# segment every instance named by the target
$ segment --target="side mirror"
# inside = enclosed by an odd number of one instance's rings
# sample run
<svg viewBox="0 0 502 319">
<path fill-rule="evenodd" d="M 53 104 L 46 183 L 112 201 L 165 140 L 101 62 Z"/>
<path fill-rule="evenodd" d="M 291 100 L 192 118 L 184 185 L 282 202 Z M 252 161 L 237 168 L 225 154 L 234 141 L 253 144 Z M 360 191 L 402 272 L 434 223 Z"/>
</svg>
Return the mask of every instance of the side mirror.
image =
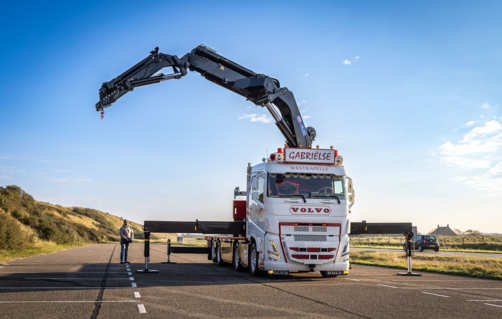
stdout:
<svg viewBox="0 0 502 319">
<path fill-rule="evenodd" d="M 347 181 L 347 190 L 348 196 L 347 196 L 349 204 L 349 208 L 350 208 L 354 205 L 355 201 L 355 191 L 354 191 L 352 179 L 348 177 L 346 177 Z"/>
</svg>

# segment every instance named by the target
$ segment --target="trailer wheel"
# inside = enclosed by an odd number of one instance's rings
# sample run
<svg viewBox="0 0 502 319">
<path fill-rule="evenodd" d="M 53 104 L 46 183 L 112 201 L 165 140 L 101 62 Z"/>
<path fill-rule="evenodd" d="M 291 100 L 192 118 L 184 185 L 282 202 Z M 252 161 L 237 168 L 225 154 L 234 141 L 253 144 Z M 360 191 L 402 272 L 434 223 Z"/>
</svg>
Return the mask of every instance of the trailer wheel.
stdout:
<svg viewBox="0 0 502 319">
<path fill-rule="evenodd" d="M 322 278 L 323 277 L 336 277 L 338 276 L 332 273 L 334 272 L 328 271 L 321 271 Z"/>
<path fill-rule="evenodd" d="M 224 264 L 221 254 L 221 244 L 219 241 L 217 244 L 216 255 L 217 253 L 217 262 L 219 266 L 224 266 Z"/>
<path fill-rule="evenodd" d="M 259 277 L 257 276 L 261 276 L 262 272 L 259 268 L 258 261 L 259 260 L 258 253 L 256 247 L 256 243 L 251 244 L 250 256 L 250 260 L 248 261 L 250 273 L 254 276 Z"/>
<path fill-rule="evenodd" d="M 214 240 L 211 240 L 211 258 L 213 262 L 217 262 L 217 257 L 215 244 Z"/>
<path fill-rule="evenodd" d="M 233 258 L 234 269 L 237 271 L 242 271 L 243 269 L 243 267 L 240 261 L 240 255 L 239 257 L 240 249 L 239 244 L 237 241 L 235 244 Z"/>
</svg>

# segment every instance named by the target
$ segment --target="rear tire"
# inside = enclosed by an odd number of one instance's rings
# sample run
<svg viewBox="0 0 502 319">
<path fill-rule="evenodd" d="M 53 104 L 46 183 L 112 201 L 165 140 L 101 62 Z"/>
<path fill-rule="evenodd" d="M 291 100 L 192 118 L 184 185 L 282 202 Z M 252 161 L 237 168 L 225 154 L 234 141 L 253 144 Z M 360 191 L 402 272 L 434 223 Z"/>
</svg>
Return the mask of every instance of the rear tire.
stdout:
<svg viewBox="0 0 502 319">
<path fill-rule="evenodd" d="M 435 248 L 434 251 L 437 252 L 439 251 L 439 248 Z"/>
<path fill-rule="evenodd" d="M 331 274 L 333 272 L 329 271 L 321 271 L 322 278 L 323 277 L 337 277 L 337 275 Z"/>
<path fill-rule="evenodd" d="M 240 251 L 239 244 L 237 241 L 235 244 L 233 258 L 234 269 L 239 272 L 243 270 L 243 267 L 240 261 L 240 257 L 239 255 Z"/>
<path fill-rule="evenodd" d="M 423 248 L 420 244 L 418 247 L 419 252 L 423 252 Z"/>
<path fill-rule="evenodd" d="M 261 276 L 262 272 L 259 268 L 258 259 L 259 261 L 259 256 L 256 248 L 256 244 L 254 242 L 251 246 L 249 257 L 249 270 L 252 276 L 258 277 Z"/>
<path fill-rule="evenodd" d="M 217 262 L 220 267 L 223 266 L 224 266 L 224 264 L 221 254 L 221 244 L 219 241 L 217 244 L 216 255 L 217 253 Z"/>
<path fill-rule="evenodd" d="M 212 239 L 211 241 L 211 257 L 213 262 L 217 262 L 217 255 L 216 250 L 215 243 Z"/>
</svg>

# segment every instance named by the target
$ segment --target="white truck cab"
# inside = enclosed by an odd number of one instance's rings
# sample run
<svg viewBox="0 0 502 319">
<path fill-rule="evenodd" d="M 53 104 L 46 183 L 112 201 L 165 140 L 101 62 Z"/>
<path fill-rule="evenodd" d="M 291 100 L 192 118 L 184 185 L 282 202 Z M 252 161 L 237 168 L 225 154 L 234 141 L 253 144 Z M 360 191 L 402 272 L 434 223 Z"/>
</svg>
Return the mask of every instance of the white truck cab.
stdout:
<svg viewBox="0 0 502 319">
<path fill-rule="evenodd" d="M 273 154 L 262 163 L 248 168 L 248 176 L 247 191 L 238 193 L 246 196 L 246 234 L 245 241 L 240 241 L 237 258 L 234 254 L 232 261 L 237 268 L 236 262 L 250 268 L 251 273 L 266 271 L 271 274 L 284 274 L 297 271 L 320 271 L 324 277 L 348 274 L 349 268 L 349 251 L 350 209 L 354 203 L 354 192 L 351 179 L 347 177 L 342 157 L 333 149 L 310 149 L 284 148 Z"/>
</svg>

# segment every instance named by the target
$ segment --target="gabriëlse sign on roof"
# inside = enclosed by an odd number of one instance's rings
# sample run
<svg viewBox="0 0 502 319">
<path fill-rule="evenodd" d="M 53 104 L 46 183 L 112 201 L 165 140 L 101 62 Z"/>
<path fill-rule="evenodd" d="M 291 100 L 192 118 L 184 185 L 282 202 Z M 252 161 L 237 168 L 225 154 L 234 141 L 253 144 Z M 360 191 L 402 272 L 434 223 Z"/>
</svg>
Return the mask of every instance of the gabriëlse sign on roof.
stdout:
<svg viewBox="0 0 502 319">
<path fill-rule="evenodd" d="M 335 150 L 329 149 L 314 149 L 292 148 L 285 148 L 284 163 L 299 163 L 322 164 L 326 164 L 335 165 Z"/>
</svg>

